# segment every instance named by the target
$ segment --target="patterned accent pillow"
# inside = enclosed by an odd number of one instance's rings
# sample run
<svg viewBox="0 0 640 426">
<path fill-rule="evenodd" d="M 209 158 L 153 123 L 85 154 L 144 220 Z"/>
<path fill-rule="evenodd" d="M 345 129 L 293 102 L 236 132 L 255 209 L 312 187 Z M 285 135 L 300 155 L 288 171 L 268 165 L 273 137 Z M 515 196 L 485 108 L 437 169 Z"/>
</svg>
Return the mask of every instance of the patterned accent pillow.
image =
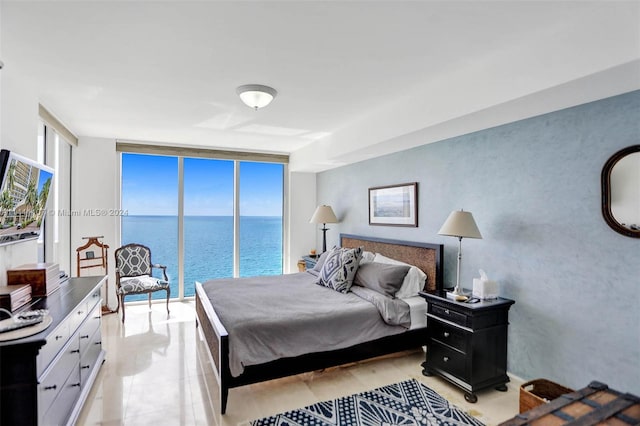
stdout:
<svg viewBox="0 0 640 426">
<path fill-rule="evenodd" d="M 334 247 L 328 253 L 325 260 L 316 283 L 342 293 L 347 293 L 352 285 L 363 251 L 362 247 L 351 249 Z"/>
</svg>

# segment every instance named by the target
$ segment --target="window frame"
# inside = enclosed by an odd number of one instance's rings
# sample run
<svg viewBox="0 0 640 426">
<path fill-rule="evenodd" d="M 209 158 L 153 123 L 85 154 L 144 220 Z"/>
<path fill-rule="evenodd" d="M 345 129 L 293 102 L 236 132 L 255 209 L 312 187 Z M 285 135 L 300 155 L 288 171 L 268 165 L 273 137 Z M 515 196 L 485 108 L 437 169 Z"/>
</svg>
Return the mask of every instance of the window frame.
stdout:
<svg viewBox="0 0 640 426">
<path fill-rule="evenodd" d="M 233 278 L 238 277 L 240 273 L 239 223 L 240 207 L 240 162 L 261 162 L 282 164 L 282 274 L 286 268 L 286 254 L 288 250 L 288 242 L 286 238 L 289 220 L 288 211 L 288 171 L 289 155 L 284 155 L 210 149 L 202 148 L 190 148 L 136 143 L 116 140 L 116 151 L 118 155 L 118 175 L 119 179 L 118 192 L 119 208 L 122 209 L 122 154 L 159 155 L 177 157 L 178 161 L 178 283 L 178 298 L 171 298 L 178 301 L 191 300 L 196 296 L 185 296 L 184 237 L 184 158 L 203 158 L 215 160 L 234 160 L 234 207 L 233 211 L 234 223 L 233 266 Z M 121 245 L 122 231 L 121 219 L 119 220 L 116 228 L 118 245 Z"/>
<path fill-rule="evenodd" d="M 72 226 L 70 213 L 72 200 L 73 159 L 73 150 L 77 145 L 79 139 L 70 131 L 43 106 L 39 105 L 38 137 L 37 146 L 37 161 L 55 169 L 53 195 L 48 202 L 48 208 L 50 212 L 44 222 L 44 229 L 38 241 L 38 262 L 57 263 L 61 270 L 70 275 L 73 262 L 71 239 Z M 66 223 L 66 235 L 60 233 L 65 227 L 60 224 L 63 219 Z M 62 166 L 63 162 L 68 166 L 66 171 Z"/>
</svg>

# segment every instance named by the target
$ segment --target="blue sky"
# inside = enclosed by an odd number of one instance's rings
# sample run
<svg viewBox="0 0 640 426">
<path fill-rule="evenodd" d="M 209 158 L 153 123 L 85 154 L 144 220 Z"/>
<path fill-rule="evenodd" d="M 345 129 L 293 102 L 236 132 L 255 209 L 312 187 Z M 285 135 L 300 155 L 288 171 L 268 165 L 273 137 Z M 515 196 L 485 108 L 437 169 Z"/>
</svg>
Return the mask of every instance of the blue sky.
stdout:
<svg viewBox="0 0 640 426">
<path fill-rule="evenodd" d="M 127 210 L 129 215 L 178 215 L 178 157 L 157 156 L 125 153 L 122 157 L 122 209 Z M 233 161 L 195 158 L 184 158 L 185 215 L 212 216 L 231 216 L 233 212 Z M 283 164 L 240 162 L 240 211 L 242 216 L 282 216 Z"/>
<path fill-rule="evenodd" d="M 37 193 L 39 194 L 41 193 L 45 183 L 50 179 L 52 179 L 53 175 L 53 174 L 47 171 L 41 169 L 39 172 L 38 182 Z"/>
</svg>

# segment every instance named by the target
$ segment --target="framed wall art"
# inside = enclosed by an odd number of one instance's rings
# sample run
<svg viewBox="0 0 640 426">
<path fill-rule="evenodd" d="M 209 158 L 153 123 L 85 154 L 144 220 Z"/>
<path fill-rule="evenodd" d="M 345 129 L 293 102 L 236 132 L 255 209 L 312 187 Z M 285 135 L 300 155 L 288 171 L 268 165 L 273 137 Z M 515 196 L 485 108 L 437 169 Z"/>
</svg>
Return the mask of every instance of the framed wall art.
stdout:
<svg viewBox="0 0 640 426">
<path fill-rule="evenodd" d="M 418 227 L 417 182 L 403 184 L 386 186 L 369 188 L 369 224 L 374 225 L 397 226 Z"/>
</svg>

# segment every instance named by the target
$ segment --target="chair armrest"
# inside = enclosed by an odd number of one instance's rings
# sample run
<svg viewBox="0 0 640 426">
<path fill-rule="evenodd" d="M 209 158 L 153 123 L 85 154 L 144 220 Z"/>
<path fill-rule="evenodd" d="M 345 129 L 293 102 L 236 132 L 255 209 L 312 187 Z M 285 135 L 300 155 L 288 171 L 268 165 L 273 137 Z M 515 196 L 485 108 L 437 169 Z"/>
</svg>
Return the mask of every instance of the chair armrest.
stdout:
<svg viewBox="0 0 640 426">
<path fill-rule="evenodd" d="M 168 268 L 164 265 L 158 264 L 152 264 L 151 267 L 153 268 L 162 269 L 163 276 L 165 281 L 168 281 L 168 277 L 166 273 L 166 268 Z"/>
</svg>

